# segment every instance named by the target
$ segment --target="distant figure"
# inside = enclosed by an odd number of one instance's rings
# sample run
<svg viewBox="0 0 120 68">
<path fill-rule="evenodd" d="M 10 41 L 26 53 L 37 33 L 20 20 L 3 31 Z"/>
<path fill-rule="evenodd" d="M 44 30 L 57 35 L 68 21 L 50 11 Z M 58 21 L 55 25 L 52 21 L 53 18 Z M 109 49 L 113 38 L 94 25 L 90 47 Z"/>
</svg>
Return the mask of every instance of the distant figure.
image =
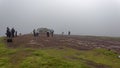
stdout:
<svg viewBox="0 0 120 68">
<path fill-rule="evenodd" d="M 19 36 L 23 35 L 21 34 L 23 33 L 19 33 Z"/>
<path fill-rule="evenodd" d="M 15 29 L 13 27 L 11 30 L 12 37 L 16 36 L 14 35 L 15 33 Z"/>
<path fill-rule="evenodd" d="M 62 32 L 62 37 L 64 34 L 64 32 Z"/>
<path fill-rule="evenodd" d="M 17 37 L 17 31 L 15 31 L 15 37 Z"/>
<path fill-rule="evenodd" d="M 39 33 L 37 31 L 36 34 L 37 38 L 39 35 Z"/>
<path fill-rule="evenodd" d="M 34 28 L 33 32 L 34 38 L 36 35 L 35 29 Z"/>
<path fill-rule="evenodd" d="M 10 27 L 7 27 L 6 34 L 6 35 L 9 39 L 11 36 L 11 32 L 9 28 Z"/>
<path fill-rule="evenodd" d="M 7 38 L 7 42 L 12 42 L 12 36 L 11 38 L 12 35 L 10 30 L 8 26 L 6 32 Z"/>
<path fill-rule="evenodd" d="M 54 30 L 51 30 L 51 35 L 53 38 L 54 32 Z"/>
<path fill-rule="evenodd" d="M 50 35 L 48 30 L 47 33 L 47 37 L 51 36 Z"/>
<path fill-rule="evenodd" d="M 72 34 L 70 33 L 72 32 L 68 31 L 68 35 Z"/>
</svg>

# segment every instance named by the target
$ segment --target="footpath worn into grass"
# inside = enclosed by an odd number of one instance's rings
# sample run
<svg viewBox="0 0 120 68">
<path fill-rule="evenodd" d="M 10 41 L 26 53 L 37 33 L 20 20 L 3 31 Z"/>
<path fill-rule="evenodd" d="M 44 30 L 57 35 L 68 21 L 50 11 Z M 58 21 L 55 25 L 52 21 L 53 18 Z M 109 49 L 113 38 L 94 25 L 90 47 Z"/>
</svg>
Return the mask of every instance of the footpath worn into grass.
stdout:
<svg viewBox="0 0 120 68">
<path fill-rule="evenodd" d="M 101 49 L 85 50 L 78 50 L 70 48 L 64 47 L 52 48 L 52 47 L 40 49 L 30 48 L 7 48 L 3 41 L 4 38 L 0 38 L 0 68 L 120 68 L 120 59 L 118 58 L 118 54 L 114 53 L 113 51 L 109 51 L 105 49 Z"/>
</svg>

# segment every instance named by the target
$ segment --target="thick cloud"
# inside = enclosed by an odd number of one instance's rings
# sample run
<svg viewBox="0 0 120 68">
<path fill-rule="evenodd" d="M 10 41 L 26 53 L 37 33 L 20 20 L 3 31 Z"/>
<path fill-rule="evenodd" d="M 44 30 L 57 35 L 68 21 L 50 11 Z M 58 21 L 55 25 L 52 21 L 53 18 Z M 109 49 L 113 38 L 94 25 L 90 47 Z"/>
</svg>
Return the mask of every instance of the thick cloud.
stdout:
<svg viewBox="0 0 120 68">
<path fill-rule="evenodd" d="M 19 32 L 25 33 L 29 33 L 33 30 L 32 29 L 40 27 L 46 27 L 54 29 L 56 33 L 61 33 L 62 31 L 67 32 L 69 29 L 73 34 L 82 35 L 94 35 L 113 36 L 120 36 L 120 26 L 119 28 L 120 22 L 120 1 L 118 0 L 0 0 L 0 35 L 4 35 L 5 31 L 7 26 L 16 28 Z"/>
</svg>

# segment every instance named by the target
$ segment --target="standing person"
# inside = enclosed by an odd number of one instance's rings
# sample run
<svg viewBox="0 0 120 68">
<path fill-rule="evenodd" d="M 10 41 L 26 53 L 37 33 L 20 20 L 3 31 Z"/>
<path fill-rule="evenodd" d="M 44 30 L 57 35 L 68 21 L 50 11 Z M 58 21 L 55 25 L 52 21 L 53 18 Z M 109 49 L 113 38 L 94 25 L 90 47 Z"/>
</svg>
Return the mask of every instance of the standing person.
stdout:
<svg viewBox="0 0 120 68">
<path fill-rule="evenodd" d="M 68 35 L 72 34 L 70 33 L 72 32 L 68 31 Z"/>
<path fill-rule="evenodd" d="M 47 37 L 51 36 L 49 35 L 49 31 L 47 31 Z"/>
<path fill-rule="evenodd" d="M 7 42 L 12 42 L 12 34 L 8 26 L 6 32 L 7 38 Z"/>
<path fill-rule="evenodd" d="M 15 35 L 17 38 L 17 31 L 15 31 Z"/>
<path fill-rule="evenodd" d="M 16 36 L 14 35 L 15 33 L 15 29 L 13 27 L 11 30 L 12 37 Z"/>
<path fill-rule="evenodd" d="M 53 38 L 54 32 L 54 30 L 51 30 L 51 35 Z"/>
<path fill-rule="evenodd" d="M 34 28 L 33 32 L 34 38 L 36 35 L 35 29 Z"/>
<path fill-rule="evenodd" d="M 23 33 L 19 33 L 19 36 L 23 35 L 21 34 Z"/>
<path fill-rule="evenodd" d="M 36 34 L 37 38 L 39 35 L 39 33 L 37 31 Z"/>
<path fill-rule="evenodd" d="M 8 37 L 8 33 L 10 29 L 9 28 L 8 26 L 6 29 L 6 37 Z"/>
<path fill-rule="evenodd" d="M 6 36 L 10 38 L 11 37 L 11 33 L 9 27 L 7 27 L 6 34 Z"/>
<path fill-rule="evenodd" d="M 62 32 L 62 37 L 64 34 L 64 32 Z"/>
</svg>

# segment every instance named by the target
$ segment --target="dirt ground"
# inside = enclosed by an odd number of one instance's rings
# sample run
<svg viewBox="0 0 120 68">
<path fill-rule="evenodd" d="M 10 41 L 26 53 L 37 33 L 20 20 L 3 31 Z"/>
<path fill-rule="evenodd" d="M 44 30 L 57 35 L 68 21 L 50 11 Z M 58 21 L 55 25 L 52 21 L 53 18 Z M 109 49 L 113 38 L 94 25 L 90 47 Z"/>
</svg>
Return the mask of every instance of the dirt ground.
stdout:
<svg viewBox="0 0 120 68">
<path fill-rule="evenodd" d="M 37 37 L 32 36 L 34 35 L 28 34 L 26 35 L 24 35 L 13 38 L 13 42 L 11 43 L 7 43 L 6 41 L 7 47 L 12 48 L 34 48 L 38 49 L 50 47 L 52 48 L 56 47 L 60 49 L 63 49 L 65 47 L 73 48 L 79 50 L 89 50 L 97 48 L 105 48 L 109 50 L 112 50 L 119 54 L 120 54 L 120 38 L 105 37 L 89 36 L 80 36 L 74 35 L 70 36 L 64 35 L 65 36 L 59 35 L 54 35 L 54 37 L 46 37 L 45 35 L 41 35 Z M 109 68 L 111 67 L 102 64 L 98 64 L 92 61 L 91 61 L 84 59 L 78 59 L 84 61 L 86 63 L 91 66 L 93 66 L 93 68 Z M 69 58 L 73 59 L 77 59 L 79 58 L 71 57 Z"/>
<path fill-rule="evenodd" d="M 105 48 L 109 50 L 113 50 L 120 54 L 120 39 L 103 37 L 87 36 L 66 36 L 56 35 L 53 37 L 49 37 L 49 38 L 43 35 L 41 35 L 37 37 L 32 37 L 34 36 L 29 34 L 25 35 L 24 35 L 13 38 L 13 42 L 11 43 L 6 43 L 9 45 L 7 46 L 12 48 L 23 47 L 27 47 L 38 48 L 53 47 L 58 47 L 62 49 L 62 47 L 68 47 L 80 50 L 87 50 L 97 48 Z"/>
</svg>

